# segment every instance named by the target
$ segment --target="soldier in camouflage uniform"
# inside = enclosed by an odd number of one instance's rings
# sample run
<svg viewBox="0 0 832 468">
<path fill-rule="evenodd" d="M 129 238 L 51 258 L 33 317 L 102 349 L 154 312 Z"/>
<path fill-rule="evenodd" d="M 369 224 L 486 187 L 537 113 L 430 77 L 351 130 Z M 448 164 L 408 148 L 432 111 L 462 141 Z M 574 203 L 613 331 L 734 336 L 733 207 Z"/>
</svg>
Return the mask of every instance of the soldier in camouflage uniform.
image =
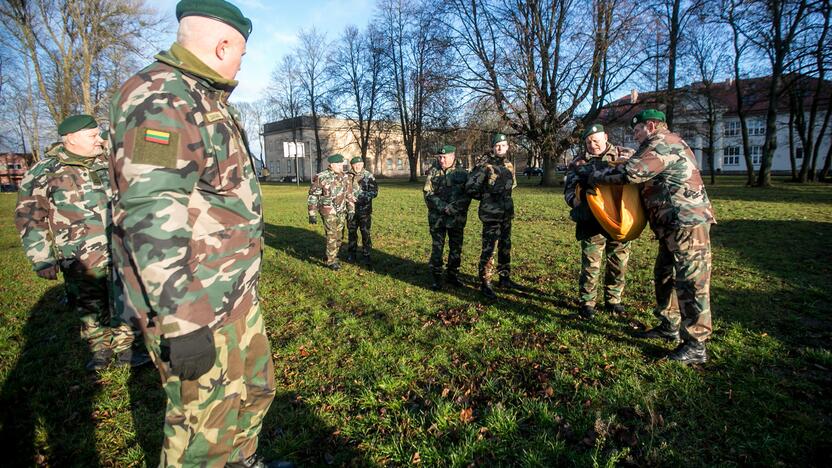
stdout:
<svg viewBox="0 0 832 468">
<path fill-rule="evenodd" d="M 663 112 L 650 108 L 633 117 L 634 137 L 641 144 L 635 155 L 623 164 L 588 173 L 586 184 L 642 184 L 641 194 L 649 219 L 650 225 L 660 243 L 654 270 L 655 291 L 657 303 L 655 313 L 661 322 L 656 328 L 638 334 L 643 337 L 678 341 L 681 333 L 682 344 L 669 354 L 669 359 L 685 363 L 704 363 L 707 359 L 705 344 L 712 332 L 709 292 L 711 265 L 711 255 L 709 235 L 710 225 L 715 223 L 714 214 L 692 151 L 682 138 L 667 129 Z"/>
<path fill-rule="evenodd" d="M 425 202 L 428 208 L 428 222 L 432 243 L 431 256 L 429 262 L 433 280 L 431 290 L 440 290 L 442 285 L 443 255 L 446 235 L 448 240 L 449 249 L 445 281 L 452 286 L 461 288 L 462 284 L 458 278 L 464 235 L 464 228 L 466 224 L 470 198 L 465 191 L 465 185 L 468 179 L 468 172 L 462 167 L 461 162 L 455 160 L 455 146 L 446 145 L 438 150 L 436 163 L 429 169 L 423 190 Z"/>
<path fill-rule="evenodd" d="M 228 101 L 252 25 L 236 7 L 223 0 L 181 0 L 175 9 L 179 25 L 177 40 L 168 50 L 155 55 L 156 61 L 129 79 L 112 99 L 110 115 L 113 158 L 110 168 L 114 199 L 113 249 L 115 266 L 126 309 L 144 332 L 146 344 L 160 373 L 167 400 L 160 466 L 265 466 L 255 454 L 262 423 L 275 394 L 274 369 L 257 290 L 261 268 L 263 226 L 261 193 L 239 113 Z"/>
<path fill-rule="evenodd" d="M 606 269 L 604 279 L 604 295 L 607 309 L 617 313 L 623 313 L 624 309 L 621 298 L 625 285 L 625 277 L 630 250 L 630 241 L 621 242 L 607 239 L 603 234 L 599 224 L 594 218 L 588 208 L 585 192 L 581 192 L 580 197 L 575 194 L 579 179 L 578 169 L 589 167 L 599 169 L 623 162 L 634 154 L 632 149 L 610 145 L 602 124 L 597 123 L 588 127 L 582 135 L 586 148 L 586 153 L 577 156 L 570 162 L 567 172 L 564 193 L 565 201 L 572 209 L 576 224 L 576 238 L 581 242 L 581 270 L 579 278 L 579 289 L 581 306 L 580 315 L 585 318 L 590 318 L 595 314 L 596 294 L 603 256 L 606 253 Z"/>
<path fill-rule="evenodd" d="M 466 191 L 469 196 L 480 201 L 478 215 L 483 224 L 482 237 L 482 250 L 479 265 L 480 288 L 483 295 L 490 299 L 496 298 L 491 283 L 495 247 L 498 247 L 497 264 L 497 272 L 500 278 L 498 286 L 505 288 L 518 288 L 517 284 L 510 280 L 511 240 L 511 228 L 514 211 L 512 191 L 517 184 L 513 165 L 508 159 L 508 142 L 505 134 L 497 133 L 492 136 L 493 153 L 473 170 L 466 184 Z"/>
<path fill-rule="evenodd" d="M 110 261 L 108 238 L 110 230 L 110 191 L 107 160 L 103 150 L 97 122 L 90 115 L 76 115 L 65 119 L 57 129 L 63 141 L 47 153 L 47 157 L 36 164 L 28 171 L 20 187 L 16 212 L 16 223 L 26 253 L 39 277 L 56 281 L 58 269 L 62 271 L 69 305 L 81 315 L 81 337 L 87 341 L 93 356 L 86 366 L 90 370 L 102 369 L 110 364 L 115 350 L 119 353 L 117 364 L 134 366 L 150 362 L 146 352 L 138 350 L 134 353 L 130 348 L 135 339 L 135 331 L 127 324 L 116 321 L 110 326 L 112 317 L 108 276 Z"/>
<path fill-rule="evenodd" d="M 370 231 L 372 222 L 372 200 L 378 196 L 378 184 L 372 173 L 364 169 L 364 161 L 359 157 L 355 157 L 350 160 L 351 170 L 348 175 L 350 179 L 355 199 L 355 215 L 347 222 L 348 234 L 348 261 L 353 261 L 357 250 L 358 238 L 358 231 L 360 231 L 362 240 L 362 253 L 366 262 L 370 263 L 370 253 L 372 246 L 371 235 Z"/>
<path fill-rule="evenodd" d="M 317 214 L 320 213 L 324 226 L 326 241 L 326 264 L 328 268 L 338 271 L 340 267 L 338 256 L 342 241 L 346 218 L 352 219 L 355 213 L 355 198 L 350 178 L 343 170 L 344 157 L 340 154 L 334 154 L 327 158 L 329 165 L 328 169 L 314 176 L 312 180 L 307 201 L 309 220 L 310 224 L 317 224 Z"/>
</svg>

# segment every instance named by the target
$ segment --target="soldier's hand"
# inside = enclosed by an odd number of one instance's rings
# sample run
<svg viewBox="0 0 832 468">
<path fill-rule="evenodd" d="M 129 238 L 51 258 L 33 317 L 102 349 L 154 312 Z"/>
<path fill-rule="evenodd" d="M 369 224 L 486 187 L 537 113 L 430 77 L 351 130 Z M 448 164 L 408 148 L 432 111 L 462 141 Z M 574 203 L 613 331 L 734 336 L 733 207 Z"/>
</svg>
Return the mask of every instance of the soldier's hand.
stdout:
<svg viewBox="0 0 832 468">
<path fill-rule="evenodd" d="M 347 213 L 347 218 L 348 222 L 352 222 L 353 221 L 355 217 L 355 213 Z"/>
<path fill-rule="evenodd" d="M 215 365 L 216 353 L 212 332 L 207 326 L 185 335 L 168 339 L 171 372 L 184 380 L 196 380 L 207 372 Z"/>
<path fill-rule="evenodd" d="M 317 220 L 316 216 L 310 214 L 308 220 L 309 224 L 317 224 Z"/>
<path fill-rule="evenodd" d="M 57 280 L 58 265 L 52 265 L 50 266 L 39 270 L 35 273 L 41 278 L 49 280 Z"/>
</svg>

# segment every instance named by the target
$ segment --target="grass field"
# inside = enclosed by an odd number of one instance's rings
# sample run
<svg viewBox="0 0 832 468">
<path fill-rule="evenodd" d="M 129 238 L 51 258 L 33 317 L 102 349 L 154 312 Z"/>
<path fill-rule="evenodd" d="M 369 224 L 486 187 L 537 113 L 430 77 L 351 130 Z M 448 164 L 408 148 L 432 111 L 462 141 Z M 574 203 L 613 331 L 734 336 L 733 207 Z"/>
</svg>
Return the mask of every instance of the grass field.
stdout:
<svg viewBox="0 0 832 468">
<path fill-rule="evenodd" d="M 708 187 L 719 223 L 712 230 L 714 260 L 711 296 L 715 328 L 707 365 L 689 368 L 659 359 L 672 347 L 662 342 L 632 338 L 633 329 L 653 324 L 651 276 L 656 243 L 648 233 L 635 241 L 625 297 L 628 316 L 602 314 L 590 322 L 576 319 L 579 248 L 560 191 L 523 184 L 515 193 L 517 212 L 513 230 L 513 279 L 525 287 L 489 305 L 480 300 L 475 279 L 481 227 L 472 204 L 463 255 L 465 289 L 433 293 L 426 264 L 430 246 L 420 185 L 384 181 L 374 208 L 374 269 L 352 264 L 335 273 L 324 268 L 322 227 L 306 225 L 305 186 L 263 186 L 267 245 L 260 288 L 275 361 L 278 392 L 261 436 L 262 454 L 294 460 L 299 466 L 364 465 L 678 466 L 733 465 L 831 466 L 832 457 L 832 186 L 780 184 L 767 190 L 742 188 L 740 179 L 725 178 Z M 14 194 L 1 194 L 0 201 L 0 438 L 3 466 L 156 466 L 160 449 L 164 399 L 155 369 L 110 369 L 93 375 L 82 369 L 88 357 L 77 335 L 76 318 L 62 309 L 60 284 L 35 278 L 24 257 L 13 225 Z"/>
</svg>

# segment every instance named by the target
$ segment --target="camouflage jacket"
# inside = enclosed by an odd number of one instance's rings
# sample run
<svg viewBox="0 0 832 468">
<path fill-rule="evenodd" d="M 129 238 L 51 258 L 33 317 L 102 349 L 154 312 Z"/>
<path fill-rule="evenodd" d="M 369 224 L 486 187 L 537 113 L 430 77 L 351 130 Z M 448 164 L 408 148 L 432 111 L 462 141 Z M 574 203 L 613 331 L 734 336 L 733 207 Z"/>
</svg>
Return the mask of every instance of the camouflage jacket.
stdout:
<svg viewBox="0 0 832 468">
<path fill-rule="evenodd" d="M 372 200 L 378 196 L 378 184 L 372 173 L 363 169 L 360 175 L 351 170 L 348 174 L 350 179 L 355 199 L 355 209 L 356 213 L 364 214 L 368 214 L 372 213 Z"/>
<path fill-rule="evenodd" d="M 21 183 L 15 215 L 15 223 L 20 235 L 25 253 L 31 262 L 35 271 L 58 264 L 63 260 L 77 260 L 87 269 L 106 268 L 110 262 L 108 240 L 110 225 L 110 203 L 111 195 L 106 157 L 102 154 L 97 157 L 81 157 L 68 152 L 61 144 L 49 151 L 46 157 L 29 169 Z"/>
<path fill-rule="evenodd" d="M 601 155 L 593 155 L 586 153 L 577 156 L 568 164 L 564 190 L 564 197 L 567 204 L 571 207 L 575 207 L 575 194 L 579 179 L 577 172 L 579 168 L 586 165 L 590 165 L 595 169 L 602 169 L 611 165 L 622 162 L 630 158 L 634 153 L 633 149 L 615 146 L 608 144 L 606 150 Z"/>
<path fill-rule="evenodd" d="M 484 222 L 501 222 L 511 220 L 514 215 L 514 208 L 512 196 L 512 191 L 517 185 L 513 164 L 506 159 L 490 155 L 486 160 L 475 167 L 469 178 L 465 188 L 469 196 L 480 201 L 478 213 L 480 220 Z"/>
<path fill-rule="evenodd" d="M 466 225 L 468 209 L 470 204 L 470 198 L 465 191 L 465 185 L 468 179 L 468 173 L 459 160 L 455 166 L 446 170 L 442 169 L 438 162 L 429 169 L 423 191 L 426 204 L 428 208 L 428 221 L 431 228 L 443 225 L 448 228 L 462 228 Z"/>
<path fill-rule="evenodd" d="M 205 326 L 216 327 L 244 315 L 259 303 L 257 288 L 260 272 L 263 227 L 261 195 L 245 134 L 236 111 L 227 101 L 237 82 L 224 79 L 175 42 L 170 50 L 156 55 L 157 61 L 130 78 L 113 98 L 110 110 L 110 140 L 112 144 L 111 181 L 113 189 L 113 259 L 118 283 L 122 284 L 125 307 L 145 331 L 170 338 L 187 334 Z"/>
<path fill-rule="evenodd" d="M 327 168 L 313 177 L 308 194 L 307 202 L 309 215 L 313 216 L 318 212 L 323 216 L 334 214 L 355 213 L 355 198 L 349 175 L 346 173 L 337 173 Z"/>
<path fill-rule="evenodd" d="M 642 184 L 641 193 L 652 229 L 658 235 L 683 227 L 689 227 L 715 222 L 713 210 L 704 186 L 693 152 L 680 136 L 665 130 L 659 130 L 644 141 L 634 156 L 624 164 L 606 168 L 593 172 L 593 178 L 597 183 L 620 184 Z"/>
</svg>

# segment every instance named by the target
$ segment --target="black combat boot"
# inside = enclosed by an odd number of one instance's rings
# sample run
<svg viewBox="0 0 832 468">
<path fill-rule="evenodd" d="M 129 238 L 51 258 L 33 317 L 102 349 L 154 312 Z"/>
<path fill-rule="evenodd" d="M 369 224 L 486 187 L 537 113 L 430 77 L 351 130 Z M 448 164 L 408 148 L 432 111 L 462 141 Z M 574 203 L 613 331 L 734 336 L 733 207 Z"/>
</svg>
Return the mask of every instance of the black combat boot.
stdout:
<svg viewBox="0 0 832 468">
<path fill-rule="evenodd" d="M 261 456 L 253 455 L 246 460 L 234 462 L 228 462 L 225 464 L 225 468 L 294 468 L 294 463 L 287 461 L 264 461 Z"/>
<path fill-rule="evenodd" d="M 514 289 L 516 290 L 522 288 L 519 284 L 512 281 L 508 275 L 500 275 L 500 278 L 498 282 L 498 287 L 505 289 Z"/>
<path fill-rule="evenodd" d="M 487 298 L 487 299 L 492 300 L 498 298 L 493 289 L 490 281 L 483 279 L 481 282 L 480 290 L 481 294 Z"/>
<path fill-rule="evenodd" d="M 613 304 L 609 303 L 606 304 L 606 309 L 614 314 L 619 315 L 623 315 L 625 312 L 625 307 L 620 303 Z"/>
<path fill-rule="evenodd" d="M 434 291 L 438 291 L 441 290 L 442 286 L 442 277 L 440 273 L 433 273 L 432 276 L 432 283 L 430 287 L 430 289 Z"/>
<path fill-rule="evenodd" d="M 128 366 L 132 368 L 139 367 L 148 363 L 152 360 L 149 355 L 144 349 L 128 349 L 119 353 L 118 353 L 115 364 L 120 367 Z"/>
<path fill-rule="evenodd" d="M 86 363 L 85 368 L 89 371 L 94 371 L 101 370 L 107 368 L 110 364 L 112 360 L 113 356 L 113 351 L 109 349 L 104 349 L 95 352 L 90 360 Z"/>
<path fill-rule="evenodd" d="M 678 330 L 672 330 L 663 325 L 660 325 L 651 329 L 642 331 L 635 332 L 634 336 L 638 338 L 644 338 L 649 339 L 658 338 L 677 343 L 681 341 L 680 335 Z"/>
<path fill-rule="evenodd" d="M 341 267 L 340 263 L 336 261 L 336 262 L 331 264 L 327 266 L 328 268 L 334 271 L 338 271 L 342 268 Z"/>
<path fill-rule="evenodd" d="M 346 258 L 346 261 L 351 263 L 355 261 L 356 257 L 354 252 L 349 252 Z"/>
<path fill-rule="evenodd" d="M 683 364 L 701 364 L 707 362 L 707 355 L 705 345 L 703 342 L 698 342 L 691 340 L 684 342 L 668 355 L 668 359 L 679 362 Z"/>
<path fill-rule="evenodd" d="M 596 312 L 594 306 L 585 304 L 581 306 L 579 313 L 580 317 L 584 318 L 585 319 L 589 319 L 593 318 Z"/>
<path fill-rule="evenodd" d="M 445 278 L 445 282 L 450 285 L 454 287 L 462 287 L 464 286 L 462 282 L 460 281 L 456 272 L 448 271 L 446 274 Z"/>
</svg>

